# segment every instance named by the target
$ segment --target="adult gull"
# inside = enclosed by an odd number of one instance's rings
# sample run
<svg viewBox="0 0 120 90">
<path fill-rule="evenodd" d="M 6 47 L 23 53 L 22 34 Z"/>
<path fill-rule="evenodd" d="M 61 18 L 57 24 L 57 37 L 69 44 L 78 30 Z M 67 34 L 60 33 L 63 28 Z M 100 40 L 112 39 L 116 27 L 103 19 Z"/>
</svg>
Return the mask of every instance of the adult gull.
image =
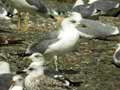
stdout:
<svg viewBox="0 0 120 90">
<path fill-rule="evenodd" d="M 120 34 L 120 32 L 119 28 L 113 25 L 106 23 L 106 24 L 99 21 L 87 19 L 81 18 L 80 23 L 81 24 L 77 26 L 77 28 L 80 32 L 80 36 L 90 38 L 105 38 L 111 36 L 117 35 Z"/>
<path fill-rule="evenodd" d="M 44 16 L 47 16 L 49 13 L 49 11 L 43 0 L 7 0 L 5 1 L 11 4 L 11 6 L 12 6 L 17 9 L 19 13 L 17 14 L 19 14 L 18 23 L 18 30 L 22 29 L 21 28 L 21 19 L 20 21 L 21 17 L 21 13 L 19 12 L 26 12 L 25 19 L 25 24 L 24 31 L 27 31 L 28 29 L 29 14 L 29 13 L 32 14 L 38 13 Z M 2 1 L 5 2 L 4 0 Z"/>
<path fill-rule="evenodd" d="M 56 63 L 57 61 L 57 56 L 62 54 L 65 53 L 66 53 L 72 50 L 76 44 L 79 39 L 79 32 L 76 28 L 77 25 L 79 24 L 81 17 L 79 13 L 74 12 L 71 14 L 72 15 L 68 17 L 63 20 L 61 24 L 61 27 L 60 27 L 58 32 L 55 32 L 51 34 L 55 36 L 47 36 L 41 40 L 39 42 L 39 40 L 31 45 L 29 46 L 28 47 L 25 53 L 25 55 L 29 55 L 36 52 L 42 53 L 44 55 L 50 55 L 54 56 L 55 62 Z M 58 70 L 57 65 L 57 63 L 56 66 L 56 70 Z M 47 38 L 48 37 L 50 38 Z"/>
</svg>

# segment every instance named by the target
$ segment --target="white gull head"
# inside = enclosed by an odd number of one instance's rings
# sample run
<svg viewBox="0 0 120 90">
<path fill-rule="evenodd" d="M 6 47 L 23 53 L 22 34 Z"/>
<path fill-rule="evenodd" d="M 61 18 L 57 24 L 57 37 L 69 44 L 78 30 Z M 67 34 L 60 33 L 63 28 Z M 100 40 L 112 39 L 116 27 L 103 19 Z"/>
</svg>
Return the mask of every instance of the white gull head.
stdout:
<svg viewBox="0 0 120 90">
<path fill-rule="evenodd" d="M 38 76 L 44 74 L 44 68 L 42 63 L 40 62 L 32 62 L 27 69 L 24 70 L 24 73 L 25 71 L 28 75 L 29 76 L 30 75 L 32 77 Z"/>
<path fill-rule="evenodd" d="M 44 60 L 45 60 L 43 55 L 40 53 L 33 53 L 32 55 L 27 58 L 31 59 L 33 62 L 37 62 L 41 63 L 42 66 L 44 64 Z"/>
<path fill-rule="evenodd" d="M 69 17 L 68 17 L 63 20 L 61 25 L 64 27 L 65 26 L 69 28 L 71 27 L 69 26 L 73 27 L 77 27 L 76 26 L 81 23 L 79 22 L 83 19 L 80 13 L 75 12 L 71 12 L 70 14 L 69 12 Z"/>
</svg>

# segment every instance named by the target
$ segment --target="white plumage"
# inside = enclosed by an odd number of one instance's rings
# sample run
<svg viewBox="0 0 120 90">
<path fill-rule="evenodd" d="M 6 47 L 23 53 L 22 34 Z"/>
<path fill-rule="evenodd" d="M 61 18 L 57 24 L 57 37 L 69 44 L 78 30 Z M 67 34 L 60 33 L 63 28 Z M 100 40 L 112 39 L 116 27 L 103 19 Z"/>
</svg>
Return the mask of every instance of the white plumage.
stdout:
<svg viewBox="0 0 120 90">
<path fill-rule="evenodd" d="M 24 78 L 20 75 L 17 75 L 13 76 L 13 77 L 11 81 L 12 84 L 11 85 L 9 89 L 10 90 L 23 90 L 24 86 L 23 88 Z"/>
</svg>

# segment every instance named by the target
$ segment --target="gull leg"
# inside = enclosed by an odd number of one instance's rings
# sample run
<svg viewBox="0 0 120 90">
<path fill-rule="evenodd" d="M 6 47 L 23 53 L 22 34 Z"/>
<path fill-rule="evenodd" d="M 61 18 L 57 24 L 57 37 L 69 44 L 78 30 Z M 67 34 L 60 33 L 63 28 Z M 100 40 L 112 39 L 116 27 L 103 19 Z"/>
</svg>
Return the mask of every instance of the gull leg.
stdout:
<svg viewBox="0 0 120 90">
<path fill-rule="evenodd" d="M 28 31 L 29 18 L 29 13 L 27 11 L 24 21 L 25 19 L 24 24 L 25 22 L 24 29 L 25 32 Z"/>
<path fill-rule="evenodd" d="M 54 56 L 54 58 L 55 70 L 58 71 L 58 57 L 56 56 Z"/>
<path fill-rule="evenodd" d="M 21 12 L 20 14 L 19 12 L 18 17 L 17 29 L 19 32 L 21 29 Z"/>
</svg>

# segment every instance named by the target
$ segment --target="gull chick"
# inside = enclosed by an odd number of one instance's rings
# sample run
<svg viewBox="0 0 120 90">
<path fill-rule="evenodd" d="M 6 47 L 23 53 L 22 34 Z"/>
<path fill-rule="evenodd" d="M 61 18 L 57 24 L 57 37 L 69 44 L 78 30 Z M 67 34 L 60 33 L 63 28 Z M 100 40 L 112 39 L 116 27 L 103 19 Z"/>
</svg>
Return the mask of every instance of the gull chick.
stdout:
<svg viewBox="0 0 120 90">
<path fill-rule="evenodd" d="M 40 65 L 42 64 L 38 62 L 34 62 L 30 64 L 28 68 L 23 71 L 26 72 L 28 74 L 25 79 L 25 88 L 28 90 L 67 90 L 64 85 L 64 83 L 54 79 L 45 75 L 44 73 L 44 69 L 43 65 Z"/>
</svg>

